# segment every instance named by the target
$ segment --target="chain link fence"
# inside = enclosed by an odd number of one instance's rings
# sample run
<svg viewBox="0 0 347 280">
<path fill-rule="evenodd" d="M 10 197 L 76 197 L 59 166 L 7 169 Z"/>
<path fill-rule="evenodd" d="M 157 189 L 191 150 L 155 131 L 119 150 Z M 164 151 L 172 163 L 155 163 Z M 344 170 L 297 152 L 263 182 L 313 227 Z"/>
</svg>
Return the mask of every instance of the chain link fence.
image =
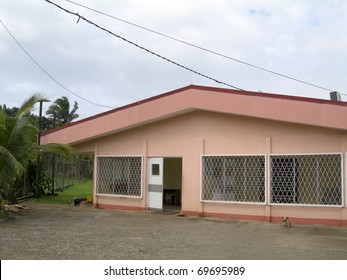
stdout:
<svg viewBox="0 0 347 280">
<path fill-rule="evenodd" d="M 61 191 L 68 187 L 69 187 L 78 182 L 83 182 L 89 179 L 92 179 L 93 173 L 93 158 L 84 156 L 79 157 L 73 160 L 67 160 L 61 156 L 49 154 L 44 156 L 42 160 L 42 168 L 44 172 L 50 176 L 54 183 L 54 191 Z M 45 180 L 44 179 L 41 175 L 41 179 Z"/>
<path fill-rule="evenodd" d="M 62 191 L 66 188 L 78 182 L 82 182 L 91 179 L 93 175 L 93 157 L 82 156 L 70 161 L 66 160 L 64 157 L 50 154 L 51 155 L 44 155 L 40 162 L 40 187 L 44 192 L 46 194 L 52 194 L 57 191 Z M 34 196 L 36 183 L 36 162 L 32 162 L 28 167 L 21 180 L 17 180 L 14 185 L 14 195 L 17 200 L 25 199 Z"/>
</svg>

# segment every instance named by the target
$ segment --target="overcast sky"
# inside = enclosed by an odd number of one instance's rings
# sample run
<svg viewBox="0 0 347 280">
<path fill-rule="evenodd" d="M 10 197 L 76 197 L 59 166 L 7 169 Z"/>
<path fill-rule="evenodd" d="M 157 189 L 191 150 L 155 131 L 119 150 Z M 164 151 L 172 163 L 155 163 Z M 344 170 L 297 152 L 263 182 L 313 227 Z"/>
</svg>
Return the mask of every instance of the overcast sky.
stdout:
<svg viewBox="0 0 347 280">
<path fill-rule="evenodd" d="M 347 0 L 257 0 L 177 0 L 173 1 L 153 0 L 73 0 L 78 3 L 122 19 L 248 63 L 293 77 L 315 85 L 347 94 Z M 219 87 L 226 87 L 174 65 L 117 38 L 81 20 L 77 23 L 78 18 L 65 12 L 42 0 L 0 0 L 0 19 L 22 46 L 42 68 L 66 88 L 90 101 L 104 106 L 117 107 L 192 84 Z M 210 77 L 245 90 L 329 99 L 329 91 L 290 80 L 192 47 L 83 8 L 64 0 L 51 0 L 72 12 L 76 12 L 99 25 L 149 50 Z M 78 101 L 80 118 L 91 116 L 109 109 L 91 104 L 65 90 L 45 74 L 23 51 L 0 23 L 0 103 L 10 107 L 19 105 L 33 93 L 40 92 L 53 101 L 62 96 L 67 96 L 71 102 Z M 49 103 L 44 105 L 44 111 L 48 109 Z"/>
</svg>

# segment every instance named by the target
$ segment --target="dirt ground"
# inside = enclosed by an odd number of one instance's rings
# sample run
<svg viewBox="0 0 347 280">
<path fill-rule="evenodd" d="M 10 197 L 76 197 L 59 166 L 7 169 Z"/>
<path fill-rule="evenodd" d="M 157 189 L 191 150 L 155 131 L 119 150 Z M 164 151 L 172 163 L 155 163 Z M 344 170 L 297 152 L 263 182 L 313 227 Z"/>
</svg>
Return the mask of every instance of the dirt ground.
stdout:
<svg viewBox="0 0 347 280">
<path fill-rule="evenodd" d="M 71 259 L 75 260 L 96 259 L 106 260 L 121 259 L 135 260 L 142 259 L 150 260 L 155 259 L 163 260 L 172 259 L 243 259 L 247 260 L 258 259 L 347 259 L 347 227 L 337 227 L 317 225 L 294 225 L 289 229 L 281 229 L 280 225 L 276 223 L 222 220 L 192 217 L 181 217 L 176 214 L 168 213 L 144 212 L 132 212 L 98 209 L 86 206 L 70 206 L 46 204 L 34 202 L 25 202 L 31 209 L 17 214 L 12 212 L 9 219 L 0 219 L 0 259 L 5 260 L 32 259 L 39 260 L 43 259 L 48 260 Z"/>
</svg>

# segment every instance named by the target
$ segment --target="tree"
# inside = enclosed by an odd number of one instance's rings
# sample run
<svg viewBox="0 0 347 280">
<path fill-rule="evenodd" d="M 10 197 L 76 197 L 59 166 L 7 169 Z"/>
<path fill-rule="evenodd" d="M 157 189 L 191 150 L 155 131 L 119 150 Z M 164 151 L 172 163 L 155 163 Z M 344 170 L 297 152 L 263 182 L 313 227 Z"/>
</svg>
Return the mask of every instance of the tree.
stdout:
<svg viewBox="0 0 347 280">
<path fill-rule="evenodd" d="M 38 153 L 48 153 L 46 152 L 61 154 L 67 157 L 71 157 L 73 153 L 72 147 L 65 145 L 55 143 L 43 145 L 37 148 L 36 139 L 38 132 L 38 128 L 32 121 L 30 113 L 34 108 L 35 104 L 41 101 L 45 101 L 47 100 L 38 94 L 34 94 L 22 104 L 14 116 L 8 115 L 6 111 L 0 108 L 0 208 L 2 204 L 2 196 L 8 196 L 13 190 L 13 185 L 17 179 L 20 179 L 26 169 L 28 162 L 36 157 Z"/>
<path fill-rule="evenodd" d="M 51 119 L 55 118 L 56 122 L 56 125 L 59 126 L 67 123 L 71 123 L 73 120 L 78 118 L 79 116 L 76 112 L 78 108 L 78 103 L 74 100 L 74 105 L 72 110 L 70 112 L 70 103 L 67 97 L 63 96 L 63 97 L 57 99 L 49 108 L 46 112 L 46 116 L 47 114 Z"/>
<path fill-rule="evenodd" d="M 4 104 L 2 107 L 0 104 L 0 110 L 4 110 L 5 111 L 7 115 L 11 116 L 15 116 L 18 110 L 18 108 L 17 107 L 9 108 Z"/>
<path fill-rule="evenodd" d="M 44 116 L 42 116 L 41 119 L 41 127 L 42 131 L 45 131 L 50 129 L 54 127 L 53 120 L 54 119 L 50 119 Z M 4 105 L 0 105 L 0 110 L 4 110 L 8 117 L 9 116 L 15 117 L 18 110 L 18 107 L 8 108 L 5 103 Z M 38 122 L 39 116 L 32 114 L 30 114 L 31 121 L 34 125 L 38 126 Z"/>
</svg>

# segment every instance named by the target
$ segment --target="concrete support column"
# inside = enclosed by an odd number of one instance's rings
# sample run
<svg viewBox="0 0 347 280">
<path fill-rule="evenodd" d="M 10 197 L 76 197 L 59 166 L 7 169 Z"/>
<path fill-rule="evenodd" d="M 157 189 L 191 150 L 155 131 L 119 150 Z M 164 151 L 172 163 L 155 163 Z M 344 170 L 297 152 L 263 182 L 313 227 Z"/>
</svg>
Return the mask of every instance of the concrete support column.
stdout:
<svg viewBox="0 0 347 280">
<path fill-rule="evenodd" d="M 96 142 L 94 144 L 94 160 L 93 177 L 93 205 L 94 207 L 98 207 L 98 197 L 96 196 L 97 178 L 97 156 L 99 153 L 99 144 L 100 143 Z"/>
<path fill-rule="evenodd" d="M 265 137 L 265 153 L 267 154 L 271 154 L 272 152 L 272 138 L 270 137 Z"/>
<path fill-rule="evenodd" d="M 346 210 L 347 204 L 347 179 L 345 169 L 346 171 L 346 161 L 347 143 L 347 135 L 341 135 L 340 138 L 340 150 L 343 154 L 343 162 L 342 166 L 343 174 L 343 195 L 344 205 L 343 205 L 345 209 Z M 346 220 L 347 218 L 347 211 L 346 211 L 345 211 L 343 215 L 342 220 Z"/>
<path fill-rule="evenodd" d="M 200 155 L 204 155 L 205 153 L 205 139 L 200 139 L 200 144 L 199 142 L 200 150 Z M 201 201 L 200 206 L 199 213 L 200 211 L 202 218 L 204 215 L 204 203 L 202 202 Z M 200 160 L 199 168 L 201 171 L 201 158 Z"/>
<path fill-rule="evenodd" d="M 148 187 L 147 180 L 147 176 L 148 172 L 147 168 L 148 154 L 147 156 L 148 150 L 148 143 L 147 139 L 144 139 L 142 143 L 142 147 L 143 163 L 142 185 L 142 198 L 141 207 L 145 209 L 147 208 L 147 185 Z"/>
<path fill-rule="evenodd" d="M 269 171 L 268 173 L 269 167 L 269 159 L 268 154 L 269 156 L 272 152 L 272 141 L 271 137 L 265 137 L 265 142 L 266 166 L 266 171 L 265 169 L 266 175 L 265 185 L 266 199 L 266 204 L 264 210 L 264 217 L 265 221 L 271 222 L 271 206 L 269 205 L 270 197 L 269 198 L 270 192 L 270 184 Z"/>
</svg>

